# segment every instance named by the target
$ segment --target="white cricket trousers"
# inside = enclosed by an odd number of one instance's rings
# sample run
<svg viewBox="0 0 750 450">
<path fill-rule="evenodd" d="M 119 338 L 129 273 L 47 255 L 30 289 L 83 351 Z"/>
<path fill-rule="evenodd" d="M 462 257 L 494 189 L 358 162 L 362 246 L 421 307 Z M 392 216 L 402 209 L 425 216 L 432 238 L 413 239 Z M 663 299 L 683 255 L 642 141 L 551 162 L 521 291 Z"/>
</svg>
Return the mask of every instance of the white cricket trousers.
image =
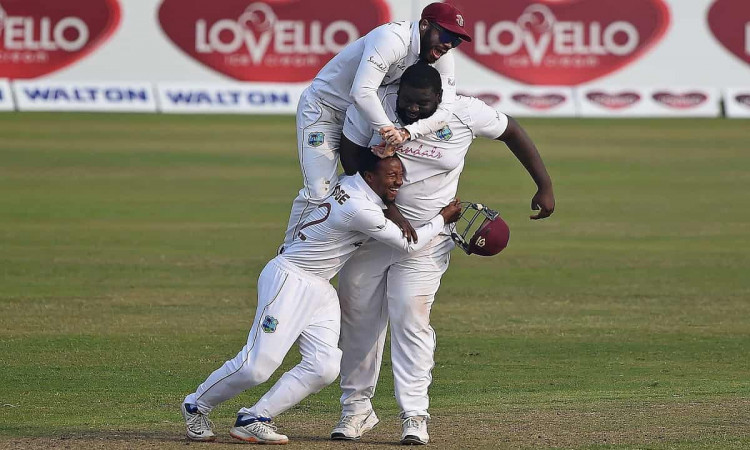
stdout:
<svg viewBox="0 0 750 450">
<path fill-rule="evenodd" d="M 342 414 L 361 414 L 372 409 L 371 401 L 378 379 L 388 323 L 391 329 L 391 353 L 396 399 L 403 417 L 428 414 L 429 401 L 428 389 L 432 379 L 431 372 L 434 365 L 435 334 L 430 325 L 430 311 L 443 274 L 447 269 L 454 244 L 449 236 L 441 234 L 423 249 L 410 255 L 373 240 L 364 244 L 345 265 L 339 275 L 339 294 L 342 316 L 340 347 L 343 352 L 341 366 Z"/>
<path fill-rule="evenodd" d="M 266 265 L 260 275 L 258 283 L 258 305 L 247 343 L 237 355 L 211 374 L 198 388 L 196 392 L 187 396 L 184 402 L 195 404 L 202 413 L 207 413 L 221 403 L 267 380 L 279 366 L 295 341 L 299 341 L 299 347 L 302 358 L 301 362 L 283 375 L 269 391 L 251 408 L 242 408 L 238 414 L 272 418 L 284 412 L 312 393 L 316 393 L 335 380 L 339 372 L 341 352 L 337 347 L 340 329 L 340 310 L 335 290 L 328 281 L 305 272 L 281 256 L 277 256 Z"/>
<path fill-rule="evenodd" d="M 338 180 L 339 145 L 345 116 L 345 112 L 326 105 L 308 87 L 302 94 L 298 105 L 296 118 L 298 154 L 303 178 L 303 186 L 293 203 L 283 245 L 288 246 L 295 239 L 300 228 L 311 211 L 315 210 L 331 192 Z"/>
</svg>

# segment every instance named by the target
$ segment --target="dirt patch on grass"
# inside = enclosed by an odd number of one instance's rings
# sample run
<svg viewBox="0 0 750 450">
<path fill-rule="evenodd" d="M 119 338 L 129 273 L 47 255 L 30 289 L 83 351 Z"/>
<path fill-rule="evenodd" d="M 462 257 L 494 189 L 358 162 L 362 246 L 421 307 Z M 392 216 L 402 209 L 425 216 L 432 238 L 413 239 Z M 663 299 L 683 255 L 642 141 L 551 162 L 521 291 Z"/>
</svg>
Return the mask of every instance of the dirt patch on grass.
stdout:
<svg viewBox="0 0 750 450">
<path fill-rule="evenodd" d="M 645 445 L 658 448 L 695 448 L 695 444 L 708 447 L 727 448 L 750 444 L 750 398 L 709 401 L 629 404 L 601 403 L 583 409 L 578 405 L 564 405 L 550 409 L 509 408 L 490 413 L 470 414 L 452 410 L 435 413 L 430 424 L 431 442 L 435 448 L 494 448 L 507 449 L 530 448 L 578 448 L 596 445 Z M 178 448 L 235 449 L 243 443 L 233 440 L 227 433 L 230 424 L 218 423 L 214 425 L 219 438 L 213 443 L 191 443 L 184 437 L 181 425 L 175 424 L 174 429 L 144 432 L 122 431 L 72 432 L 48 437 L 20 438 L 0 438 L 0 448 L 26 449 L 37 448 L 106 448 L 110 449 L 149 448 L 169 449 Z M 382 418 L 380 425 L 358 442 L 334 442 L 326 440 L 332 424 L 321 420 L 310 420 L 303 413 L 280 417 L 280 431 L 289 435 L 291 440 L 288 448 L 323 449 L 380 449 L 398 446 L 400 424 L 397 418 Z"/>
</svg>

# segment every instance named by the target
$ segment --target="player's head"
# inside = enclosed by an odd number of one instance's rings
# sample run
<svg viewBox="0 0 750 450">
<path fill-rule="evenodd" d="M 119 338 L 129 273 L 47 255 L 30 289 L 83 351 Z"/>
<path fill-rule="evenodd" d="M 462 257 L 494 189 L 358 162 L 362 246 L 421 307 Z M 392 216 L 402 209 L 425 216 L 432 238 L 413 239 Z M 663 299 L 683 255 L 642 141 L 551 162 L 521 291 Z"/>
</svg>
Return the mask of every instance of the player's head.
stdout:
<svg viewBox="0 0 750 450">
<path fill-rule="evenodd" d="M 420 61 L 406 69 L 400 80 L 397 103 L 397 113 L 402 124 L 407 125 L 434 114 L 442 99 L 442 85 L 439 72 L 427 63 Z"/>
<path fill-rule="evenodd" d="M 359 173 L 376 194 L 385 202 L 393 202 L 403 182 L 404 169 L 401 161 L 396 155 L 380 159 L 381 158 L 370 152 L 363 152 L 359 162 Z"/>
<path fill-rule="evenodd" d="M 452 5 L 445 3 L 432 3 L 423 9 L 419 24 L 420 30 L 420 58 L 431 64 L 435 62 L 449 50 L 456 47 L 463 41 L 471 42 L 471 38 L 464 28 L 464 18 L 460 11 Z"/>
</svg>

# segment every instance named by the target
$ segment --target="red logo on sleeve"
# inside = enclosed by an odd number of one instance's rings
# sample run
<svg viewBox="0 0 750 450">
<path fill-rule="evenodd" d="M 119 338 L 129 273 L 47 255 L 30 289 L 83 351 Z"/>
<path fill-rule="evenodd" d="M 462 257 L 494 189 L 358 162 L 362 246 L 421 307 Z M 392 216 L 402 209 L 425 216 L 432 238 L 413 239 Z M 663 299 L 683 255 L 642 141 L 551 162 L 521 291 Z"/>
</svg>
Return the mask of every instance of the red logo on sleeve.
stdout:
<svg viewBox="0 0 750 450">
<path fill-rule="evenodd" d="M 244 81 L 302 82 L 312 79 L 329 60 L 346 46 L 390 18 L 389 8 L 383 0 L 359 0 L 355 1 L 335 0 L 268 0 L 264 1 L 242 0 L 164 0 L 159 9 L 158 17 L 163 30 L 172 42 L 193 59 L 229 77 Z"/>
<path fill-rule="evenodd" d="M 117 0 L 74 0 L 60 1 L 38 0 L 0 0 L 0 78 L 23 79 L 34 78 L 54 72 L 75 62 L 89 54 L 108 39 L 118 27 L 120 19 L 120 8 Z"/>
<path fill-rule="evenodd" d="M 473 34 L 473 41 L 458 48 L 477 62 L 502 75 L 527 84 L 544 85 L 575 85 L 587 82 L 611 73 L 635 61 L 661 40 L 670 22 L 669 10 L 663 0 L 503 0 L 500 5 L 488 0 L 463 0 L 462 7 L 469 29 Z"/>
</svg>

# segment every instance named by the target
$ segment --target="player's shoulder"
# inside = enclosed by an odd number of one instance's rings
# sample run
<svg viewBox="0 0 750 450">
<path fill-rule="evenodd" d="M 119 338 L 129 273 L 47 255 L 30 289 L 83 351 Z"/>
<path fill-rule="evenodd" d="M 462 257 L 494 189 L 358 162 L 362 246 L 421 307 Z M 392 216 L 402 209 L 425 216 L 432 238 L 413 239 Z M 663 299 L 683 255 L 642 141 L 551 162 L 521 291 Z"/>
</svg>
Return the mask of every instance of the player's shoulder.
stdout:
<svg viewBox="0 0 750 450">
<path fill-rule="evenodd" d="M 364 190 L 357 179 L 360 176 L 356 175 L 350 176 L 346 176 L 342 178 L 339 184 L 334 188 L 330 197 L 330 200 L 338 203 L 343 206 L 346 205 L 347 209 L 351 209 L 355 211 L 368 203 L 370 203 Z"/>
<path fill-rule="evenodd" d="M 472 111 L 475 111 L 482 106 L 476 102 L 483 103 L 478 99 L 473 97 L 457 94 L 454 100 L 449 107 L 451 114 L 448 123 L 456 127 L 463 126 L 470 127 L 472 120 Z"/>
<path fill-rule="evenodd" d="M 457 94 L 454 102 L 452 105 L 452 110 L 456 118 L 470 126 L 476 118 L 491 115 L 495 116 L 501 114 L 495 109 L 488 105 L 480 99 L 475 97 Z"/>
<path fill-rule="evenodd" d="M 405 46 L 405 47 L 409 45 L 411 36 L 411 22 L 407 21 L 399 21 L 397 22 L 391 22 L 378 26 L 367 34 L 367 38 L 371 40 L 382 41 Z"/>
</svg>

